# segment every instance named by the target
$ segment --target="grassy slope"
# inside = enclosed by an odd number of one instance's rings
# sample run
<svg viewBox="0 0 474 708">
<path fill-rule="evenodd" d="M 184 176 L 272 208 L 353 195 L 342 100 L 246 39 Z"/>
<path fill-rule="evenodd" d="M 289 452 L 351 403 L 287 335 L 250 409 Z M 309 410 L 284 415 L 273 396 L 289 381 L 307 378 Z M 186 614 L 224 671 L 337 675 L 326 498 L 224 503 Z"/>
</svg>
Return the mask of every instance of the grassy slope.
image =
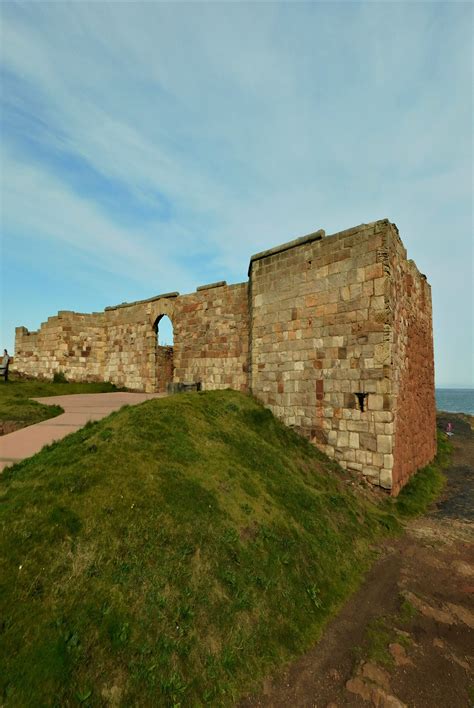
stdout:
<svg viewBox="0 0 474 708">
<path fill-rule="evenodd" d="M 446 478 L 442 471 L 447 464 L 453 448 L 446 435 L 438 430 L 437 456 L 433 462 L 417 472 L 411 479 L 409 484 L 404 487 L 396 499 L 388 499 L 387 505 L 399 518 L 406 519 L 427 513 L 431 503 L 438 498 L 445 486 Z"/>
<path fill-rule="evenodd" d="M 89 384 L 73 383 L 57 383 L 33 381 L 21 381 L 12 377 L 7 384 L 0 380 L 0 421 L 13 421 L 19 424 L 19 427 L 31 425 L 58 415 L 63 412 L 61 406 L 51 406 L 42 404 L 29 399 L 36 397 L 83 393 L 92 393 L 107 392 L 117 390 L 111 383 L 93 383 Z"/>
<path fill-rule="evenodd" d="M 373 539 L 398 525 L 392 514 L 356 497 L 340 479 L 339 467 L 281 424 L 251 398 L 230 391 L 176 396 L 125 409 L 68 437 L 7 471 L 1 484 L 0 527 L 0 664 L 0 694 L 7 705 L 153 705 L 186 706 L 229 704 L 269 669 L 299 653 L 318 637 L 324 622 L 356 585 L 371 560 Z"/>
</svg>

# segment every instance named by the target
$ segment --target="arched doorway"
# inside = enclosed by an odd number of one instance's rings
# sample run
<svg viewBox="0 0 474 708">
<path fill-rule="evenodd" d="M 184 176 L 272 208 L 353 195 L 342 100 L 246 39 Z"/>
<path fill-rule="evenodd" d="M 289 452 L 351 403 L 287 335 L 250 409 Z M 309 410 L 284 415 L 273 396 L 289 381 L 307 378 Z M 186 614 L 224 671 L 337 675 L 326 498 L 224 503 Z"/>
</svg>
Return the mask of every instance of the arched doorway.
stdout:
<svg viewBox="0 0 474 708">
<path fill-rule="evenodd" d="M 168 315 L 163 315 L 158 318 L 156 325 L 157 339 L 157 346 L 168 346 L 173 347 L 174 341 L 174 334 L 173 325 L 171 320 Z"/>
<path fill-rule="evenodd" d="M 160 315 L 156 320 L 154 327 L 156 335 L 156 392 L 163 393 L 167 392 L 168 384 L 173 381 L 174 367 L 173 359 L 174 351 L 174 333 L 171 319 L 166 315 Z"/>
</svg>

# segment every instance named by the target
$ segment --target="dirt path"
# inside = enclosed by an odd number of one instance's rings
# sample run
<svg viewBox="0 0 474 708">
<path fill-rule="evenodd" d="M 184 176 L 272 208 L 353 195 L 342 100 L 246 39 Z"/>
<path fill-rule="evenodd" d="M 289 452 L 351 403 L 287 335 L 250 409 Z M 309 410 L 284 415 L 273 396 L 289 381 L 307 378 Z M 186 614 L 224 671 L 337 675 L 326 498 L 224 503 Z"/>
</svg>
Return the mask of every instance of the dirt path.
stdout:
<svg viewBox="0 0 474 708">
<path fill-rule="evenodd" d="M 126 405 L 135 405 L 151 398 L 162 397 L 166 394 L 157 394 L 118 392 L 81 394 L 42 397 L 33 399 L 41 403 L 61 406 L 65 412 L 60 415 L 10 433 L 0 437 L 0 470 L 40 451 L 43 446 L 60 439 L 84 426 L 88 421 L 99 420 Z"/>
<path fill-rule="evenodd" d="M 474 432 L 460 416 L 443 414 L 438 419 L 443 428 L 450 419 L 453 423 L 455 434 L 452 439 L 454 449 L 445 494 L 430 514 L 410 523 L 403 537 L 387 544 L 364 584 L 327 628 L 320 642 L 309 652 L 277 676 L 264 682 L 261 695 L 245 699 L 240 708 L 262 706 L 328 708 L 376 706 L 382 708 L 465 708 L 474 704 Z"/>
</svg>

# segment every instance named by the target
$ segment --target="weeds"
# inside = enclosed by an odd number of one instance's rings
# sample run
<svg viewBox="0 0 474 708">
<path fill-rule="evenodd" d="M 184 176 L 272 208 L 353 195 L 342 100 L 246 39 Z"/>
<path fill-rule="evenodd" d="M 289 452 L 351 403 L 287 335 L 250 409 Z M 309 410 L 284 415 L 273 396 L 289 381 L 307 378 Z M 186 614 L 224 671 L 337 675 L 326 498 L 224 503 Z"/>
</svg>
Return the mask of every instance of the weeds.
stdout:
<svg viewBox="0 0 474 708">
<path fill-rule="evenodd" d="M 68 381 L 63 371 L 58 371 L 54 373 L 53 378 L 53 383 L 58 384 L 64 384 L 68 383 Z"/>
</svg>

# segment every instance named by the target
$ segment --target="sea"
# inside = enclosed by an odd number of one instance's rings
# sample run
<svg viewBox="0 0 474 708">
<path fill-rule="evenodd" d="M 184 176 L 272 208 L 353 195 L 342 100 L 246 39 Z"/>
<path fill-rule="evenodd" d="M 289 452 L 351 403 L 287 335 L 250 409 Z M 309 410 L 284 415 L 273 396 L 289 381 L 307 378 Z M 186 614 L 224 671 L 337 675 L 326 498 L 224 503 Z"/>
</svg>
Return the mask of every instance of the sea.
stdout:
<svg viewBox="0 0 474 708">
<path fill-rule="evenodd" d="M 461 412 L 474 415 L 474 389 L 462 389 L 436 388 L 435 391 L 437 411 L 438 410 L 449 412 Z"/>
</svg>

